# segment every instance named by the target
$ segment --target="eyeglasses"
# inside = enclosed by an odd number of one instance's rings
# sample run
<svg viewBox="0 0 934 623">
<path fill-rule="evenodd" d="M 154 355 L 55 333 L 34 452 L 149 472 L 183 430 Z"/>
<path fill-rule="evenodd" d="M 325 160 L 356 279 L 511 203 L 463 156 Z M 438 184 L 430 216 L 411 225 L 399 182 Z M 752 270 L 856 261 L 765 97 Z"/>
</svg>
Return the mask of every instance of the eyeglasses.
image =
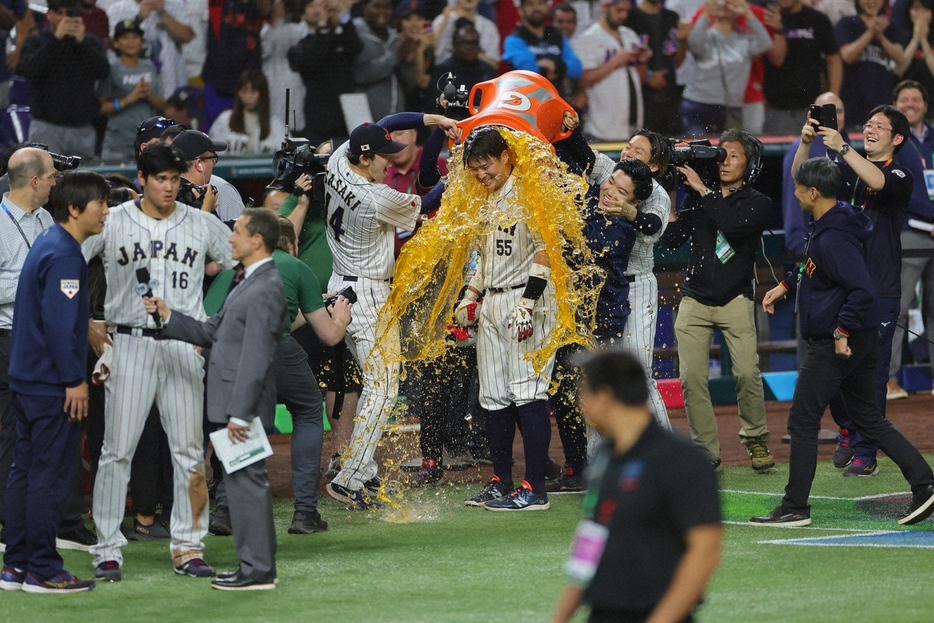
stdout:
<svg viewBox="0 0 934 623">
<path fill-rule="evenodd" d="M 870 130 L 877 131 L 887 131 L 891 132 L 894 128 L 883 126 L 879 124 L 873 123 L 866 123 L 862 126 L 864 131 L 865 132 Z"/>
<path fill-rule="evenodd" d="M 217 164 L 219 158 L 217 154 L 215 154 L 211 156 L 201 156 L 196 159 L 204 162 L 205 161 L 211 161 L 215 164 Z"/>
</svg>

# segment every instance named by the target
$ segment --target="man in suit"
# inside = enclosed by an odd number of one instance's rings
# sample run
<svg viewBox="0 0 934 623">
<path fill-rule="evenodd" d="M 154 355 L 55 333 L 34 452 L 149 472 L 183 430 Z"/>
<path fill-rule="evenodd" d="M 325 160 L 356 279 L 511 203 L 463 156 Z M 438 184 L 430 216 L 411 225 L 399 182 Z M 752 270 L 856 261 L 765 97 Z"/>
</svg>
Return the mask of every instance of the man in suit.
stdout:
<svg viewBox="0 0 934 623">
<path fill-rule="evenodd" d="M 158 312 L 164 322 L 164 338 L 181 340 L 212 349 L 207 375 L 208 418 L 213 423 L 226 425 L 228 435 L 234 443 L 248 439 L 250 421 L 259 416 L 266 427 L 273 425 L 276 397 L 273 362 L 280 338 L 286 330 L 287 306 L 282 283 L 271 256 L 279 237 L 279 227 L 275 214 L 264 209 L 246 209 L 236 221 L 230 238 L 233 258 L 241 262 L 230 293 L 221 309 L 205 322 L 195 320 L 179 312 L 174 313 L 157 297 L 144 299 L 148 313 Z M 225 474 L 231 523 L 240 566 L 233 572 L 220 574 L 212 583 L 212 587 L 221 590 L 270 590 L 276 587 L 275 549 L 276 544 L 270 487 L 264 460 Z"/>
</svg>

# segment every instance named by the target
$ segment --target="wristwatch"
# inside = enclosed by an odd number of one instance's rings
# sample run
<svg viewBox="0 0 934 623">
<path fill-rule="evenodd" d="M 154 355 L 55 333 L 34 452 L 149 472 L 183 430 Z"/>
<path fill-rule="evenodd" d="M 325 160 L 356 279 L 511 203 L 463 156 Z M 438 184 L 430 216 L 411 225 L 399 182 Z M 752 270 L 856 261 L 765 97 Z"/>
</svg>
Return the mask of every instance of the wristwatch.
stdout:
<svg viewBox="0 0 934 623">
<path fill-rule="evenodd" d="M 845 156 L 851 149 L 851 145 L 844 143 L 843 145 L 838 152 L 841 157 Z"/>
<path fill-rule="evenodd" d="M 835 340 L 846 339 L 848 336 L 839 331 L 839 329 L 835 329 L 833 332 L 833 339 Z"/>
</svg>

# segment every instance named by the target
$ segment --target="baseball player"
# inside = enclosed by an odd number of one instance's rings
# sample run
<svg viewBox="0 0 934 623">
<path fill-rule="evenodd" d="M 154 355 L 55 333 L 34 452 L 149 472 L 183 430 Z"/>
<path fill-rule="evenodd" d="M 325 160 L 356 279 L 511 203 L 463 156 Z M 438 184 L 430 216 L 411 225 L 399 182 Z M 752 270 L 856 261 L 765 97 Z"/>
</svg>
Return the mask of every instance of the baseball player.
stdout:
<svg viewBox="0 0 934 623">
<path fill-rule="evenodd" d="M 175 201 L 186 163 L 179 152 L 166 144 L 149 145 L 138 160 L 138 180 L 143 191 L 141 198 L 115 207 L 102 233 L 87 240 L 84 245 L 85 258 L 102 257 L 107 283 L 104 317 L 114 331 L 112 377 L 106 382 L 105 425 L 103 448 L 94 489 L 93 508 L 99 543 L 91 549 L 98 579 L 117 581 L 121 580 L 122 547 L 127 543 L 119 529 L 123 517 L 130 464 L 149 410 L 155 399 L 168 440 L 174 468 L 174 501 L 170 523 L 172 557 L 176 574 L 200 577 L 212 577 L 215 571 L 202 560 L 203 540 L 208 524 L 208 499 L 204 473 L 202 421 L 203 387 L 203 357 L 187 343 L 161 339 L 160 325 L 145 310 L 140 296 L 149 293 L 164 299 L 170 307 L 198 319 L 205 319 L 201 298 L 206 256 L 228 269 L 233 266 L 227 228 L 218 218 Z"/>
<path fill-rule="evenodd" d="M 489 193 L 489 200 L 498 214 L 517 215 L 512 223 L 499 226 L 493 233 L 481 236 L 478 267 L 455 314 L 459 324 L 477 323 L 477 350 L 481 407 L 487 411 L 487 433 L 495 476 L 482 491 L 466 500 L 464 504 L 499 511 L 544 510 L 550 507 L 545 488 L 545 466 L 551 433 L 547 396 L 555 355 L 548 357 L 542 370 L 536 371 L 527 354 L 542 348 L 555 323 L 553 308 L 554 284 L 549 281 L 551 266 L 544 242 L 520 217 L 521 209 L 515 205 L 516 178 L 512 175 L 514 158 L 499 130 L 491 125 L 473 130 L 464 145 L 464 160 L 469 170 Z M 517 424 L 521 426 L 526 464 L 525 480 L 513 491 L 512 468 L 512 448 Z M 478 307 L 476 301 L 485 290 L 484 303 Z"/>
<path fill-rule="evenodd" d="M 649 394 L 649 406 L 656 420 L 666 429 L 671 429 L 668 413 L 652 374 L 652 363 L 658 312 L 658 291 L 657 280 L 654 274 L 654 247 L 667 227 L 671 205 L 670 196 L 657 181 L 668 169 L 668 145 L 666 139 L 657 133 L 646 130 L 640 130 L 632 136 L 620 155 L 620 159 L 636 158 L 648 165 L 655 179 L 651 195 L 639 205 L 638 210 L 610 211 L 609 215 L 622 215 L 633 224 L 638 233 L 630 256 L 626 278 L 630 281 L 629 300 L 632 313 L 627 325 L 622 346 L 638 358 L 648 374 Z"/>
<path fill-rule="evenodd" d="M 425 196 L 399 192 L 383 184 L 391 156 L 405 148 L 404 144 L 392 140 L 389 132 L 425 126 L 439 126 L 454 137 L 458 129 L 452 119 L 430 114 L 401 113 L 384 118 L 377 124 L 364 124 L 354 129 L 349 140 L 337 148 L 331 156 L 326 180 L 327 224 L 327 240 L 333 255 L 333 272 L 328 284 L 328 291 L 337 292 L 347 286 L 353 287 L 359 297 L 345 339 L 351 352 L 363 370 L 364 385 L 348 453 L 342 462 L 341 469 L 326 489 L 330 497 L 356 508 L 372 508 L 368 495 L 378 490 L 377 466 L 372 457 L 398 392 L 399 362 L 387 363 L 374 348 L 377 336 L 377 314 L 388 298 L 394 267 L 395 227 L 412 231 L 423 216 L 438 207 L 443 188 L 440 184 Z M 394 327 L 387 343 L 398 342 L 398 328 Z"/>
</svg>

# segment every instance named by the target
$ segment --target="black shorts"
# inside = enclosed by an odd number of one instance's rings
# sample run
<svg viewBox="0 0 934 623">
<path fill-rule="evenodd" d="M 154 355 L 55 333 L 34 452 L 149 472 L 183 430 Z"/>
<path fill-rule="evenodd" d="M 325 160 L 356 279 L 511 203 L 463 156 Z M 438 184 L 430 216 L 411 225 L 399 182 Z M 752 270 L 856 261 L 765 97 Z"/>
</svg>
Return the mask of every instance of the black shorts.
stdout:
<svg viewBox="0 0 934 623">
<path fill-rule="evenodd" d="M 332 347 L 328 347 L 321 342 L 309 325 L 305 324 L 291 334 L 302 347 L 308 355 L 309 364 L 322 391 L 330 391 L 346 393 L 360 393 L 362 389 L 362 373 L 344 341 Z"/>
</svg>

